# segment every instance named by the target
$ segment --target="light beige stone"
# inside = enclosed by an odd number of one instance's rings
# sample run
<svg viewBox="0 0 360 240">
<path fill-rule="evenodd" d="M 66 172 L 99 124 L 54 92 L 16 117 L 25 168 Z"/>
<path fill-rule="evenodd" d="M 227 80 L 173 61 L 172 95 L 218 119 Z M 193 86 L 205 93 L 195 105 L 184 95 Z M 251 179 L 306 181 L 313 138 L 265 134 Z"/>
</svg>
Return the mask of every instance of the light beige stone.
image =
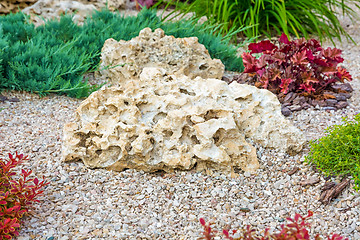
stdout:
<svg viewBox="0 0 360 240">
<path fill-rule="evenodd" d="M 304 140 L 299 130 L 281 115 L 280 104 L 275 95 L 268 91 L 251 86 L 234 83 L 229 85 L 219 79 L 205 79 L 198 77 L 193 80 L 186 76 L 166 75 L 166 70 L 157 68 L 144 68 L 138 80 L 129 81 L 118 87 L 104 88 L 90 95 L 79 107 L 76 112 L 76 121 L 66 124 L 64 128 L 63 155 L 63 161 L 81 160 L 90 168 L 106 168 L 120 171 L 126 168 L 133 168 L 149 172 L 159 170 L 171 171 L 173 169 L 192 169 L 196 164 L 198 169 L 215 169 L 231 173 L 235 167 L 247 171 L 255 171 L 259 166 L 255 147 L 250 144 L 251 141 L 265 147 L 269 147 L 292 153 L 301 151 Z"/>
<path fill-rule="evenodd" d="M 91 15 L 97 8 L 92 4 L 85 4 L 79 1 L 70 1 L 48 0 L 38 0 L 35 4 L 24 9 L 21 11 L 26 14 L 30 15 L 30 20 L 37 26 L 44 24 L 44 20 L 48 20 L 56 18 L 59 19 L 60 16 L 66 13 L 69 14 L 74 14 L 73 20 L 78 23 L 82 23 L 87 15 Z"/>
<path fill-rule="evenodd" d="M 38 0 L 0 0 L 0 14 L 7 14 L 11 12 L 14 13 L 18 11 L 18 9 L 23 9 L 33 4 Z"/>
<path fill-rule="evenodd" d="M 150 28 L 146 28 L 139 32 L 139 36 L 127 41 L 120 40 L 119 42 L 113 39 L 106 40 L 102 49 L 100 69 L 105 69 L 108 65 L 112 68 L 100 72 L 101 75 L 109 80 L 113 85 L 121 85 L 132 79 L 137 79 L 145 67 L 156 67 L 163 68 L 167 74 L 172 74 L 178 76 L 185 75 L 194 78 L 198 76 L 205 78 L 213 78 L 222 79 L 225 67 L 219 59 L 212 59 L 204 45 L 200 44 L 196 37 L 182 38 L 175 38 L 172 36 L 166 36 L 163 30 L 157 28 L 153 33 Z"/>
</svg>

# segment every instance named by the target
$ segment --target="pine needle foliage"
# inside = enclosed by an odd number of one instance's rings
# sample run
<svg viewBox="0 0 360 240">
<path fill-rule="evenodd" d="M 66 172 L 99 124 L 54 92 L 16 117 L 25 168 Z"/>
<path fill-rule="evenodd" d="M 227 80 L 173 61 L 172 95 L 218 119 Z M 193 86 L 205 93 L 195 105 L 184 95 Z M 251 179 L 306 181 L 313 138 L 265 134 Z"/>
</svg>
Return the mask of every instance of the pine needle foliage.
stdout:
<svg viewBox="0 0 360 240">
<path fill-rule="evenodd" d="M 193 0 L 186 3 L 176 0 L 168 4 L 176 6 L 174 12 L 181 11 L 184 15 L 190 12 L 195 12 L 198 17 L 207 16 L 210 22 L 222 24 L 221 32 L 225 33 L 231 28 L 240 28 L 244 26 L 251 26 L 243 32 L 247 37 L 257 37 L 260 35 L 264 35 L 268 37 L 279 35 L 284 32 L 287 35 L 294 35 L 298 38 L 303 37 L 307 39 L 313 34 L 317 35 L 320 41 L 328 37 L 332 42 L 334 37 L 340 39 L 342 35 L 348 39 L 353 40 L 350 36 L 343 28 L 340 24 L 338 16 L 343 15 L 347 15 L 353 20 L 358 17 L 354 8 L 360 8 L 358 0 L 280 0 L 245 0 L 241 1 L 237 0 Z M 167 2 L 162 0 L 161 3 Z M 337 13 L 340 9 L 341 13 Z M 352 3 L 355 7 L 351 6 Z"/>
<path fill-rule="evenodd" d="M 86 18 L 84 24 L 80 26 L 73 22 L 71 15 L 64 15 L 58 20 L 47 20 L 44 25 L 37 27 L 30 23 L 28 17 L 22 13 L 0 16 L 0 89 L 6 89 L 23 90 L 44 95 L 50 93 L 65 94 L 72 97 L 82 98 L 87 96 L 101 86 L 92 86 L 83 80 L 83 75 L 87 72 L 96 70 L 99 65 L 101 49 L 106 39 L 111 38 L 118 40 L 129 40 L 137 36 L 142 29 L 149 27 L 153 30 L 160 28 L 164 29 L 165 34 L 183 38 L 193 36 L 198 37 L 200 43 L 204 44 L 212 57 L 221 59 L 228 70 L 243 71 L 242 59 L 236 56 L 237 48 L 229 43 L 229 39 L 216 34 L 207 26 L 197 24 L 192 20 L 181 20 L 177 22 L 162 22 L 154 10 L 144 9 L 136 16 L 125 17 L 119 14 L 103 9 Z"/>
<path fill-rule="evenodd" d="M 310 142 L 310 146 L 311 148 L 309 154 L 305 158 L 307 162 L 315 164 L 315 166 L 327 175 L 351 175 L 355 182 L 355 190 L 360 190 L 360 114 L 358 114 L 354 117 L 354 121 L 351 121 L 346 118 L 343 119 L 344 124 L 332 126 L 326 129 L 326 136 Z"/>
</svg>

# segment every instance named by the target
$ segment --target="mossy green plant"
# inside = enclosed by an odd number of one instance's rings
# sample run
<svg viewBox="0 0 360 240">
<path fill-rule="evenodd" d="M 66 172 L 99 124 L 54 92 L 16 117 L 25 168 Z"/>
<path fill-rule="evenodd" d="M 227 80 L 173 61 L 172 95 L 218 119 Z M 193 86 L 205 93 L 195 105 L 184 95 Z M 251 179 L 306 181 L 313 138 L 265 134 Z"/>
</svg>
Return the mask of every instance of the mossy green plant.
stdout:
<svg viewBox="0 0 360 240">
<path fill-rule="evenodd" d="M 312 163 L 327 176 L 332 175 L 351 175 L 355 183 L 354 188 L 357 192 L 360 188 L 360 114 L 356 114 L 353 121 L 343 117 L 343 125 L 335 125 L 330 127 L 325 130 L 326 135 L 319 139 L 310 141 L 310 152 L 305 158 L 306 162 Z"/>
</svg>

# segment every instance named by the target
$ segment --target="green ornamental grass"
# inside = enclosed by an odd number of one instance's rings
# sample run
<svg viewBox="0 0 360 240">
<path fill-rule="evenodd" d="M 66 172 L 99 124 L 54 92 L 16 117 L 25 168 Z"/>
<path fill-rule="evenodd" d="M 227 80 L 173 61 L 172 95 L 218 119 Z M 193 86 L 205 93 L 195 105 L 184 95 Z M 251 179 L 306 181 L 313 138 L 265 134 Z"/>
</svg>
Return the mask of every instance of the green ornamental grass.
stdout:
<svg viewBox="0 0 360 240">
<path fill-rule="evenodd" d="M 307 162 L 312 163 L 326 175 L 351 175 L 355 182 L 355 190 L 360 190 L 360 114 L 357 114 L 352 122 L 346 118 L 343 118 L 344 125 L 335 125 L 328 128 L 325 130 L 326 135 L 318 140 L 314 140 L 310 142 L 311 149 L 309 154 L 305 158 Z"/>
<path fill-rule="evenodd" d="M 183 13 L 195 12 L 198 17 L 207 16 L 210 22 L 221 24 L 221 32 L 225 33 L 230 29 L 238 29 L 244 27 L 249 27 L 242 32 L 249 38 L 261 35 L 265 35 L 269 37 L 284 33 L 287 35 L 294 35 L 298 38 L 303 37 L 308 38 L 313 34 L 317 35 L 320 41 L 327 37 L 331 39 L 336 38 L 341 39 L 342 35 L 351 40 L 350 36 L 341 26 L 338 18 L 340 14 L 336 13 L 340 10 L 342 15 L 346 15 L 353 19 L 358 16 L 350 4 L 354 4 L 355 8 L 360 8 L 358 4 L 358 0 L 305 0 L 237 0 L 192 0 L 187 4 L 180 1 L 171 1 L 170 5 L 176 6 L 174 12 L 178 10 Z"/>
</svg>

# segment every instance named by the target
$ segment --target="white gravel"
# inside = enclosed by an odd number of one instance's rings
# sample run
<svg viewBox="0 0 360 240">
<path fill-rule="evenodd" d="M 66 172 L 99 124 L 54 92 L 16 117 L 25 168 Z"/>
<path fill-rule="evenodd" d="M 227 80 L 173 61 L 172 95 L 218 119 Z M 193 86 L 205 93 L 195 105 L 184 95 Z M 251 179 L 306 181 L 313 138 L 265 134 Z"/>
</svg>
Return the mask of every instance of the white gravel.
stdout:
<svg viewBox="0 0 360 240">
<path fill-rule="evenodd" d="M 95 170 L 88 169 L 80 162 L 67 164 L 60 162 L 63 124 L 73 119 L 75 110 L 81 101 L 77 99 L 53 95 L 41 98 L 33 94 L 12 91 L 2 93 L 6 96 L 19 98 L 20 102 L 0 104 L 0 137 L 0 156 L 5 157 L 7 153 L 16 151 L 29 155 L 30 159 L 25 165 L 33 170 L 38 177 L 44 176 L 52 183 L 46 187 L 40 204 L 35 204 L 30 213 L 25 219 L 19 239 L 46 239 L 50 237 L 61 240 L 72 239 L 197 239 L 202 229 L 198 218 L 203 217 L 208 222 L 212 222 L 215 229 L 221 230 L 223 228 L 240 229 L 249 224 L 261 230 L 267 227 L 274 228 L 283 223 L 285 218 L 300 213 L 304 215 L 311 209 L 314 213 L 312 219 L 313 233 L 328 234 L 336 232 L 352 240 L 360 239 L 360 195 L 352 189 L 353 183 L 334 201 L 326 207 L 318 201 L 320 189 L 325 180 L 309 166 L 303 163 L 303 154 L 290 156 L 271 150 L 258 149 L 261 167 L 254 175 L 239 173 L 238 177 L 233 178 L 217 173 L 212 176 L 197 172 L 147 173 L 129 170 L 119 173 L 99 169 Z M 309 109 L 294 113 L 289 119 L 304 132 L 308 140 L 321 136 L 327 126 L 341 123 L 341 118 L 346 116 L 351 117 L 358 113 L 360 102 L 360 81 L 359 77 L 360 55 L 360 46 L 352 43 L 345 43 L 337 46 L 343 50 L 344 65 L 354 77 L 352 84 L 355 90 L 348 108 L 337 111 L 324 111 Z M 343 24 L 354 37 L 355 41 L 360 43 L 359 22 L 347 26 L 347 20 L 343 20 Z M 314 186 L 301 187 L 298 183 L 302 180 L 319 175 L 322 181 Z M 290 177 L 286 172 L 297 165 L 301 170 Z"/>
</svg>

